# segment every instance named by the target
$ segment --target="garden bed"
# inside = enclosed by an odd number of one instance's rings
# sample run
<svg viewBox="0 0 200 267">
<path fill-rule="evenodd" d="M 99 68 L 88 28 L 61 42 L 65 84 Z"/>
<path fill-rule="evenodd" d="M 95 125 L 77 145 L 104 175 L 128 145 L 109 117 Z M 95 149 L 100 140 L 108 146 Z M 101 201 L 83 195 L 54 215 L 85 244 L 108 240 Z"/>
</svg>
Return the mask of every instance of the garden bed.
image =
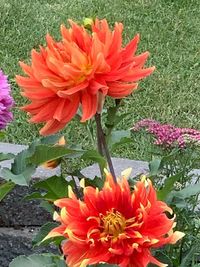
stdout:
<svg viewBox="0 0 200 267">
<path fill-rule="evenodd" d="M 33 192 L 33 190 L 25 186 L 16 186 L 0 203 L 0 248 L 1 252 L 0 259 L 0 266 L 7 267 L 12 259 L 19 255 L 29 255 L 35 252 L 45 252 L 56 251 L 52 247 L 40 248 L 32 248 L 32 239 L 36 234 L 41 226 L 47 222 L 52 221 L 50 214 L 42 208 L 37 200 L 24 200 L 24 196 Z M 113 158 L 113 163 L 118 176 L 125 168 L 133 168 L 133 176 L 148 172 L 148 164 L 147 162 L 125 159 Z M 60 173 L 60 169 L 58 166 L 56 169 L 50 170 L 39 167 L 33 177 L 33 182 L 50 177 L 51 176 Z M 26 146 L 4 143 L 0 143 L 0 151 L 6 153 L 12 153 L 16 154 L 26 148 Z M 86 177 L 93 179 L 95 176 L 100 174 L 97 163 L 84 169 L 82 172 Z M 10 167 L 12 161 L 6 161 L 0 164 L 1 167 Z"/>
</svg>

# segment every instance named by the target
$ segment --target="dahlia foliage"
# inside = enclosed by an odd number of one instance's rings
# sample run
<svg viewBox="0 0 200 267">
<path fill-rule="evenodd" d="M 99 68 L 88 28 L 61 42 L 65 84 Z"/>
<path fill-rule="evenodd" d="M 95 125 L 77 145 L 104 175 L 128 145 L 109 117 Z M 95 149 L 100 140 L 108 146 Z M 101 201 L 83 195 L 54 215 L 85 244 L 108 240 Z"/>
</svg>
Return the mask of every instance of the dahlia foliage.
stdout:
<svg viewBox="0 0 200 267">
<path fill-rule="evenodd" d="M 144 68 L 144 65 L 150 53 L 146 52 L 136 56 L 137 47 L 139 40 L 139 35 L 136 35 L 124 48 L 122 45 L 122 39 L 123 23 L 116 23 L 113 31 L 109 28 L 108 21 L 96 19 L 91 26 L 91 32 L 88 32 L 84 27 L 77 24 L 70 19 L 69 22 L 71 26 L 69 29 L 61 24 L 61 40 L 57 43 L 48 33 L 46 37 L 47 47 L 40 46 L 39 52 L 33 49 L 31 55 L 32 62 L 30 66 L 20 61 L 20 65 L 26 76 L 17 76 L 16 80 L 18 84 L 22 89 L 22 95 L 30 100 L 31 103 L 21 108 L 32 115 L 31 122 L 36 123 L 46 123 L 39 133 L 46 135 L 54 133 L 61 129 L 75 116 L 80 106 L 82 110 L 82 115 L 81 122 L 84 122 L 92 118 L 96 113 L 101 111 L 105 96 L 109 96 L 113 98 L 120 99 L 131 94 L 137 87 L 139 80 L 153 73 L 154 67 Z"/>
<path fill-rule="evenodd" d="M 175 218 L 172 209 L 162 202 L 157 199 L 156 192 L 150 180 L 143 176 L 136 184 L 132 193 L 125 175 L 115 183 L 110 173 L 106 172 L 106 180 L 102 189 L 94 188 L 89 186 L 83 187 L 83 200 L 79 200 L 70 188 L 69 191 L 69 198 L 59 199 L 53 203 L 61 209 L 60 215 L 53 216 L 60 222 L 60 226 L 52 230 L 45 239 L 57 236 L 62 236 L 67 240 L 62 243 L 62 250 L 66 258 L 67 267 L 83 267 L 101 262 L 103 263 L 116 264 L 122 267 L 130 266 L 137 267 L 146 267 L 149 263 L 153 263 L 161 267 L 167 266 L 152 256 L 151 249 L 158 248 L 166 244 L 175 244 L 185 234 L 173 230 L 176 225 Z"/>
<path fill-rule="evenodd" d="M 10 85 L 8 82 L 7 76 L 4 74 L 2 70 L 0 70 L 0 130 L 5 128 L 10 121 L 12 121 L 13 117 L 13 116 L 10 110 L 14 104 L 14 102 L 10 94 Z"/>
</svg>

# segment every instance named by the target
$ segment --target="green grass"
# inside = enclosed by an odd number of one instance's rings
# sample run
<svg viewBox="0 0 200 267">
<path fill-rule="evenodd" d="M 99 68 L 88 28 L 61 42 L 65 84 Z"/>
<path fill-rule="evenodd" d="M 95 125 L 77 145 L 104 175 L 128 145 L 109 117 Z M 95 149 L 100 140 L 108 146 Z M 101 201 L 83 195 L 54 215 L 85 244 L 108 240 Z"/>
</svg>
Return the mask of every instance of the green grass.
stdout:
<svg viewBox="0 0 200 267">
<path fill-rule="evenodd" d="M 18 109 L 25 101 L 19 94 L 19 88 L 15 85 L 14 75 L 21 72 L 18 66 L 18 60 L 29 60 L 31 49 L 45 43 L 45 35 L 48 31 L 58 39 L 59 35 L 59 25 L 69 18 L 80 21 L 85 17 L 94 16 L 101 18 L 106 17 L 112 24 L 116 21 L 122 21 L 125 27 L 124 38 L 126 42 L 138 32 L 141 34 L 140 51 L 150 50 L 151 55 L 148 65 L 154 65 L 158 68 L 155 73 L 140 83 L 139 89 L 134 95 L 127 98 L 121 112 L 133 112 L 122 122 L 121 127 L 125 129 L 131 127 L 133 123 L 143 118 L 152 118 L 164 122 L 172 123 L 182 127 L 194 127 L 200 129 L 200 58 L 200 0 L 195 0 L 96 0 L 0 0 L 0 17 L 1 21 L 0 34 L 0 66 L 9 76 L 12 83 L 13 93 L 16 103 L 14 111 L 15 120 L 8 128 L 7 142 L 30 143 L 38 133 L 38 126 L 29 124 L 27 120 L 27 115 Z M 132 145 L 116 151 L 119 156 L 142 159 L 148 159 L 148 139 L 136 137 Z M 73 121 L 67 127 L 66 131 L 68 140 L 88 146 L 87 132 L 78 123 Z"/>
</svg>

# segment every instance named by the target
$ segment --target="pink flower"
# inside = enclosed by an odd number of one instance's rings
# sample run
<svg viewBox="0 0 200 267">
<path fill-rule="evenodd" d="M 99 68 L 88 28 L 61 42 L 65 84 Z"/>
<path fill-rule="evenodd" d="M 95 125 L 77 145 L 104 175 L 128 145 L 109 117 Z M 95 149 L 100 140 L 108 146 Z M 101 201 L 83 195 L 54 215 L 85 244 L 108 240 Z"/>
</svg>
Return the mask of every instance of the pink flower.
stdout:
<svg viewBox="0 0 200 267">
<path fill-rule="evenodd" d="M 0 130 L 5 128 L 8 123 L 13 119 L 13 116 L 10 110 L 14 103 L 13 99 L 10 95 L 10 85 L 8 82 L 6 74 L 5 76 L 2 70 L 0 70 Z"/>
<path fill-rule="evenodd" d="M 173 147 L 177 146 L 180 148 L 185 148 L 187 143 L 196 142 L 200 142 L 200 131 L 194 129 L 188 128 L 178 128 L 170 124 L 161 124 L 158 122 L 154 120 L 150 119 L 143 119 L 135 124 L 132 130 L 137 131 L 138 131 L 143 128 L 145 128 L 148 133 L 152 134 L 155 138 L 155 144 L 167 147 Z"/>
</svg>

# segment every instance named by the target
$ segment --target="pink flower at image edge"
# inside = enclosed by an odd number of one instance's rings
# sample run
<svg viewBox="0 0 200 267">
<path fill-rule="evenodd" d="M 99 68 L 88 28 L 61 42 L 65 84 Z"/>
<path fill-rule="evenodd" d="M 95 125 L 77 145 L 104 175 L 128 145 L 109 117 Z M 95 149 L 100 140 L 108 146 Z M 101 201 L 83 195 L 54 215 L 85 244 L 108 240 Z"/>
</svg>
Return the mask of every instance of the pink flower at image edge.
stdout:
<svg viewBox="0 0 200 267">
<path fill-rule="evenodd" d="M 4 74 L 2 70 L 0 70 L 0 130 L 5 128 L 10 121 L 12 121 L 13 117 L 13 115 L 11 111 L 10 110 L 14 104 L 14 101 L 10 94 L 10 85 L 8 82 L 7 76 Z"/>
</svg>

